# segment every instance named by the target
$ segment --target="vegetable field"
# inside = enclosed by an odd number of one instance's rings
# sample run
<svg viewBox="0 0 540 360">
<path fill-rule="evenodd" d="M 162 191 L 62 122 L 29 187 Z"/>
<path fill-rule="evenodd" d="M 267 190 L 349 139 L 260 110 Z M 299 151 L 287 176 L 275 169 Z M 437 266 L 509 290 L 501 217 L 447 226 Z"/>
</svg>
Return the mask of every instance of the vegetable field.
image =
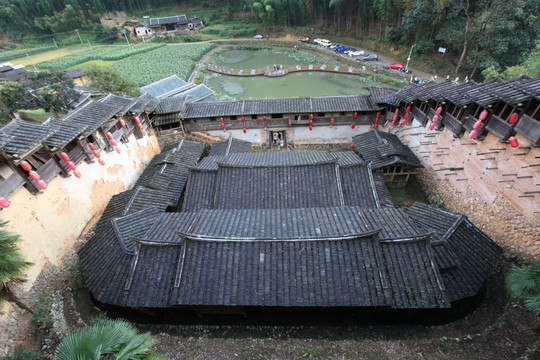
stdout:
<svg viewBox="0 0 540 360">
<path fill-rule="evenodd" d="M 46 47 L 32 48 L 26 49 L 22 49 L 7 51 L 0 52 L 0 62 L 3 62 L 8 60 L 15 59 L 20 57 L 24 57 L 26 54 L 31 55 L 47 51 L 56 49 L 56 47 L 54 46 L 50 46 Z"/>
<path fill-rule="evenodd" d="M 214 43 L 199 43 L 197 44 L 169 45 L 150 52 L 143 53 L 135 56 L 131 56 L 115 63 L 112 67 L 118 70 L 137 82 L 139 86 L 143 86 L 164 78 L 175 74 L 186 81 L 192 72 L 196 62 L 207 52 L 216 46 Z"/>
<path fill-rule="evenodd" d="M 95 60 L 115 61 L 123 59 L 129 56 L 133 56 L 142 53 L 151 51 L 159 48 L 165 46 L 164 44 L 141 44 L 136 46 L 106 47 L 101 47 L 49 61 L 39 64 L 39 68 L 55 68 L 66 69 L 88 61 Z"/>
</svg>

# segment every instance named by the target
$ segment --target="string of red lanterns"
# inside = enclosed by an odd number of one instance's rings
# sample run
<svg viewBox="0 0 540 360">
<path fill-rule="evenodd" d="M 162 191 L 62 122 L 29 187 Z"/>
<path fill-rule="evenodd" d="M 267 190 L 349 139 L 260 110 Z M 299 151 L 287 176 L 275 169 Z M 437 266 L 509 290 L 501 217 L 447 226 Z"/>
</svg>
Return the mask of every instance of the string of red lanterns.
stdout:
<svg viewBox="0 0 540 360">
<path fill-rule="evenodd" d="M 376 115 L 375 121 L 373 127 L 375 129 L 377 129 L 380 116 L 380 112 L 377 112 Z"/>
<path fill-rule="evenodd" d="M 105 162 L 101 157 L 100 153 L 99 153 L 94 145 L 95 144 L 89 143 L 88 146 L 91 151 L 93 151 L 93 155 L 98 159 L 98 163 L 103 166 L 105 165 Z"/>
<path fill-rule="evenodd" d="M 26 171 L 28 172 L 29 176 L 32 180 L 36 181 L 39 187 L 43 190 L 47 188 L 47 184 L 44 180 L 40 179 L 40 178 L 39 174 L 35 171 L 33 171 L 31 165 L 26 161 L 24 160 L 20 162 L 20 166 Z"/>
<path fill-rule="evenodd" d="M 353 123 L 351 124 L 351 128 L 354 129 L 355 129 L 356 125 L 355 121 L 358 116 L 358 113 L 356 112 L 354 112 L 353 119 Z"/>
<path fill-rule="evenodd" d="M 66 162 L 68 167 L 72 170 L 75 177 L 79 178 L 82 176 L 80 172 L 77 169 L 76 171 L 76 167 L 75 163 L 71 161 L 67 153 L 63 152 L 60 155 L 63 161 L 64 160 Z"/>
</svg>

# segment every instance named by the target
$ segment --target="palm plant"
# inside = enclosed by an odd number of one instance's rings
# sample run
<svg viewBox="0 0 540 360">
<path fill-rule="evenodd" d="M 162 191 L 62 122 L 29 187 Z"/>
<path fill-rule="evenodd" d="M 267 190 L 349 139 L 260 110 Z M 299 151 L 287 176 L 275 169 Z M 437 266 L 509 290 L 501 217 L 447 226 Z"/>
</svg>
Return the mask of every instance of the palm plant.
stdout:
<svg viewBox="0 0 540 360">
<path fill-rule="evenodd" d="M 17 245 L 20 240 L 19 235 L 9 233 L 5 228 L 6 222 L 0 222 L 0 304 L 6 301 L 9 301 L 14 303 L 20 307 L 32 313 L 32 310 L 18 299 L 14 292 L 14 289 L 17 284 L 23 281 L 22 276 L 25 270 L 32 265 L 32 263 L 25 261 Z"/>
<path fill-rule="evenodd" d="M 55 360 L 98 360 L 109 354 L 114 355 L 114 358 L 118 360 L 141 359 L 150 352 L 155 342 L 149 333 L 139 334 L 133 325 L 124 320 L 97 319 L 94 324 L 87 328 L 77 330 L 64 338 L 57 348 L 54 357 Z"/>
<path fill-rule="evenodd" d="M 523 301 L 526 307 L 536 313 L 540 313 L 540 257 L 532 264 L 519 267 L 515 267 L 511 270 L 506 279 L 506 285 L 508 290 L 511 295 Z"/>
</svg>

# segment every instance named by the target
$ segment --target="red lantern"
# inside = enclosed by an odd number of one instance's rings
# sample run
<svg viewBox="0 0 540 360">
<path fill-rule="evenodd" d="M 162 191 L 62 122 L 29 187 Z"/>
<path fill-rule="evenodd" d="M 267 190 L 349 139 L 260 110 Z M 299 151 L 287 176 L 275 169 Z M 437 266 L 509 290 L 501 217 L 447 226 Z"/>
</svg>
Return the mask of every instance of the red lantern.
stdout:
<svg viewBox="0 0 540 360">
<path fill-rule="evenodd" d="M 310 127 L 311 126 L 313 125 L 313 121 L 311 119 L 309 122 Z"/>
<path fill-rule="evenodd" d="M 482 125 L 482 121 L 479 120 L 474 124 L 473 128 L 474 130 L 478 130 Z"/>
<path fill-rule="evenodd" d="M 356 125 L 354 122 L 351 124 L 351 128 L 354 129 L 355 129 Z"/>
<path fill-rule="evenodd" d="M 401 124 L 403 125 L 401 126 L 405 126 L 407 123 L 407 121 L 404 117 Z"/>
<path fill-rule="evenodd" d="M 355 120 L 358 116 L 358 114 L 356 111 L 354 114 L 354 115 Z"/>
<path fill-rule="evenodd" d="M 105 161 L 103 159 L 99 159 L 98 162 L 100 165 L 104 166 L 105 165 Z"/>
<path fill-rule="evenodd" d="M 309 127 L 310 132 L 311 131 L 312 131 L 313 128 L 311 124 Z"/>
<path fill-rule="evenodd" d="M 441 114 L 443 109 L 441 109 L 443 108 L 439 106 L 436 110 L 436 115 L 440 115 Z"/>
<path fill-rule="evenodd" d="M 109 139 L 113 139 L 113 135 L 109 132 L 107 132 L 106 135 Z"/>
<path fill-rule="evenodd" d="M 404 115 L 403 119 L 407 120 L 409 116 L 409 113 L 408 112 Z"/>
<path fill-rule="evenodd" d="M 291 121 L 289 119 L 288 124 L 289 129 L 292 125 Z"/>
<path fill-rule="evenodd" d="M 263 116 L 263 121 L 266 122 L 267 118 L 266 120 L 266 116 Z"/>
<path fill-rule="evenodd" d="M 332 127 L 335 123 L 335 119 L 333 118 L 331 118 L 331 126 L 329 127 Z"/>
<path fill-rule="evenodd" d="M 377 112 L 376 115 L 377 120 L 380 116 L 380 112 Z"/>
<path fill-rule="evenodd" d="M 435 123 L 433 123 L 431 124 L 429 129 L 432 130 L 436 129 L 435 128 Z"/>
<path fill-rule="evenodd" d="M 224 129 L 225 128 L 225 124 L 223 123 L 221 123 L 221 127 Z"/>
<path fill-rule="evenodd" d="M 94 150 L 93 154 L 96 158 L 100 158 L 101 156 L 99 152 L 95 151 Z"/>
<path fill-rule="evenodd" d="M 350 150 L 354 150 L 354 144 L 351 144 L 350 146 Z"/>
<path fill-rule="evenodd" d="M 120 119 L 119 122 L 122 127 L 124 127 L 126 125 L 124 120 L 122 119 Z"/>
<path fill-rule="evenodd" d="M 375 124 L 377 124 L 379 122 L 379 118 L 376 118 L 375 120 Z"/>
<path fill-rule="evenodd" d="M 519 145 L 519 143 L 517 139 L 513 136 L 508 139 L 508 140 L 510 144 L 513 148 L 517 148 Z"/>
<path fill-rule="evenodd" d="M 0 197 L 0 207 L 4 208 L 8 208 L 10 206 L 10 202 L 7 198 L 3 197 Z"/>
<path fill-rule="evenodd" d="M 76 178 L 81 178 L 82 175 L 81 174 L 78 170 L 74 170 L 73 173 Z"/>
<path fill-rule="evenodd" d="M 243 128 L 243 132 L 245 135 L 247 131 L 246 128 Z"/>
<path fill-rule="evenodd" d="M 223 123 L 224 121 L 223 117 L 220 117 L 220 122 Z"/>
<path fill-rule="evenodd" d="M 376 122 L 373 126 L 374 130 L 375 129 L 379 126 L 378 125 Z"/>
<path fill-rule="evenodd" d="M 40 177 L 38 173 L 34 171 L 30 171 L 29 174 L 30 178 L 36 181 L 40 179 Z"/>
<path fill-rule="evenodd" d="M 76 169 L 76 165 L 71 161 L 70 160 L 67 164 L 68 166 L 71 170 L 75 170 Z"/>
<path fill-rule="evenodd" d="M 396 117 L 399 113 L 399 108 L 397 108 L 394 113 L 395 113 Z"/>
<path fill-rule="evenodd" d="M 518 114 L 517 113 L 513 113 L 510 115 L 509 122 L 512 126 L 513 125 L 517 123 L 518 118 Z"/>
<path fill-rule="evenodd" d="M 409 105 L 406 109 L 406 111 L 408 114 L 411 110 L 411 108 Z"/>
<path fill-rule="evenodd" d="M 143 130 L 143 128 L 144 128 L 142 124 L 139 123 L 138 126 L 139 129 Z"/>
<path fill-rule="evenodd" d="M 393 122 L 396 122 L 398 119 L 398 115 L 394 115 L 393 118 Z"/>
<path fill-rule="evenodd" d="M 70 160 L 69 155 L 64 152 L 63 151 L 60 155 L 62 159 L 63 160 L 67 162 Z"/>
<path fill-rule="evenodd" d="M 140 119 L 138 117 L 134 117 L 134 121 L 138 124 L 140 123 Z"/>
<path fill-rule="evenodd" d="M 24 160 L 20 162 L 20 166 L 26 171 L 31 171 L 32 169 L 31 165 L 26 161 L 24 161 Z"/>
<path fill-rule="evenodd" d="M 245 117 L 242 117 L 242 122 L 245 122 Z"/>
<path fill-rule="evenodd" d="M 314 116 L 313 114 L 310 114 L 309 117 L 310 120 L 313 120 Z"/>
<path fill-rule="evenodd" d="M 391 124 L 392 127 L 395 127 L 396 123 L 396 120 L 393 120 Z"/>
<path fill-rule="evenodd" d="M 438 115 L 434 115 L 432 119 L 432 122 L 435 123 L 438 121 Z"/>
<path fill-rule="evenodd" d="M 147 136 L 145 135 L 147 134 L 145 130 L 142 130 L 141 133 L 143 136 Z"/>
<path fill-rule="evenodd" d="M 37 183 L 40 188 L 42 189 L 46 189 L 47 187 L 47 183 L 43 180 L 39 180 Z"/>
<path fill-rule="evenodd" d="M 469 137 L 470 139 L 474 139 L 476 137 L 477 133 L 477 132 L 478 131 L 474 130 L 470 132 Z"/>
<path fill-rule="evenodd" d="M 488 115 L 488 111 L 486 110 L 484 110 L 480 113 L 479 120 L 481 120 L 481 121 L 486 119 Z"/>
<path fill-rule="evenodd" d="M 117 147 L 115 147 L 115 151 L 119 154 L 121 153 L 121 149 Z"/>
<path fill-rule="evenodd" d="M 118 145 L 117 141 L 113 139 L 112 141 L 111 139 L 111 145 L 115 147 Z"/>
<path fill-rule="evenodd" d="M 95 151 L 96 150 L 95 146 L 91 143 L 88 144 L 88 145 L 91 151 Z"/>
</svg>

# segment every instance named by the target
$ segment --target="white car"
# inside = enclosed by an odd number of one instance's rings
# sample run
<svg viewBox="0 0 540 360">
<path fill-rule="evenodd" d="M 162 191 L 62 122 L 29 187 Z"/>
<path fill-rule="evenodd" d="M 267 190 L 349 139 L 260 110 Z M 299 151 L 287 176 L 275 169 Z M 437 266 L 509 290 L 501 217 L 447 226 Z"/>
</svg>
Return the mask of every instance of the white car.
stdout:
<svg viewBox="0 0 540 360">
<path fill-rule="evenodd" d="M 329 45 L 330 47 L 331 43 L 329 40 L 323 39 L 316 39 L 313 41 L 316 45 L 317 44 L 328 47 Z"/>
<path fill-rule="evenodd" d="M 261 35 L 257 35 L 253 36 L 253 39 L 263 39 L 263 36 Z"/>
<path fill-rule="evenodd" d="M 365 54 L 365 52 L 361 50 L 355 50 L 357 51 L 353 51 L 348 53 L 350 57 L 355 56 L 361 56 Z"/>
</svg>

